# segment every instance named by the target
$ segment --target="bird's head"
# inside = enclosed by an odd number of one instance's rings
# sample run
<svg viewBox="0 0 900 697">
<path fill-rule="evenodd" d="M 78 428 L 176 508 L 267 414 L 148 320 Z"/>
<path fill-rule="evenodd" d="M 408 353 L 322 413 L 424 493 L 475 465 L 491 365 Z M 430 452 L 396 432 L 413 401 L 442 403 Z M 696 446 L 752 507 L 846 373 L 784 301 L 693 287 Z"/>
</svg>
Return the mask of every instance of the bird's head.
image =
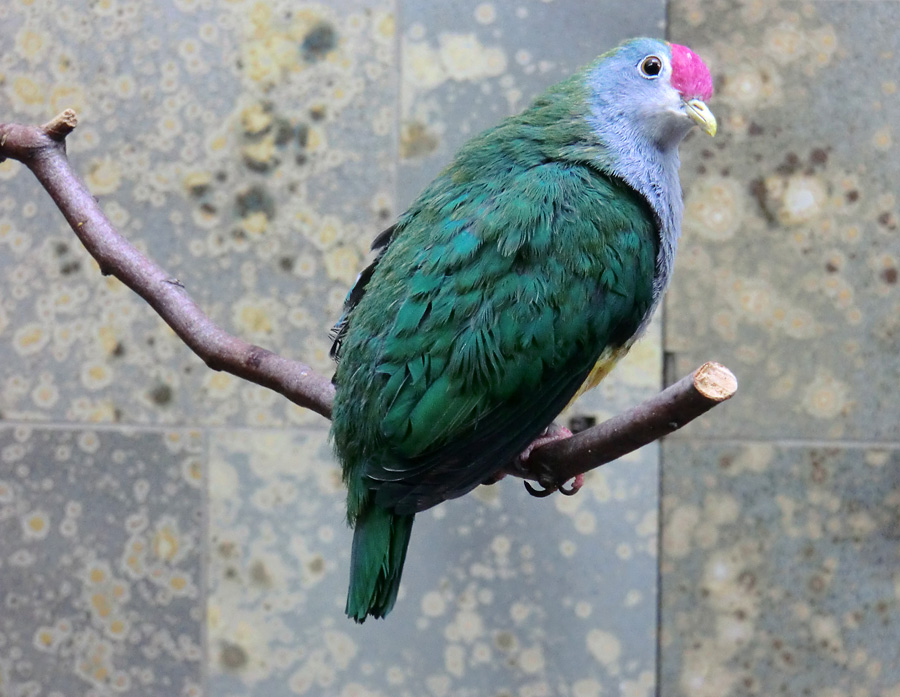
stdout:
<svg viewBox="0 0 900 697">
<path fill-rule="evenodd" d="M 716 119 L 706 104 L 713 94 L 712 76 L 701 58 L 687 47 L 649 38 L 640 38 L 628 41 L 601 57 L 589 68 L 587 76 L 588 98 L 595 117 L 619 122 L 619 127 L 632 129 L 664 149 L 677 146 L 692 126 L 698 125 L 710 136 L 715 135 L 717 127 Z"/>
</svg>

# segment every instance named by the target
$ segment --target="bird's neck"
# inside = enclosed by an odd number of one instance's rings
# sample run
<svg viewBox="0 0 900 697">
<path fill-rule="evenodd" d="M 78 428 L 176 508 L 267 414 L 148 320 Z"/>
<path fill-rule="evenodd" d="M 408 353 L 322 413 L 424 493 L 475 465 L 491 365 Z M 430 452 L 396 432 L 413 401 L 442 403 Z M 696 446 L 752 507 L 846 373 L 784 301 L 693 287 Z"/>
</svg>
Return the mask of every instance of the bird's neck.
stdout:
<svg viewBox="0 0 900 697">
<path fill-rule="evenodd" d="M 661 145 L 659 140 L 642 133 L 631 127 L 608 105 L 597 105 L 589 119 L 592 130 L 605 151 L 603 168 L 621 179 L 643 196 L 655 214 L 659 225 L 660 243 L 654 287 L 654 304 L 658 302 L 668 284 L 673 266 L 680 232 L 683 207 L 682 194 L 678 171 L 680 164 L 677 145 L 681 138 L 676 141 L 668 140 Z"/>
</svg>

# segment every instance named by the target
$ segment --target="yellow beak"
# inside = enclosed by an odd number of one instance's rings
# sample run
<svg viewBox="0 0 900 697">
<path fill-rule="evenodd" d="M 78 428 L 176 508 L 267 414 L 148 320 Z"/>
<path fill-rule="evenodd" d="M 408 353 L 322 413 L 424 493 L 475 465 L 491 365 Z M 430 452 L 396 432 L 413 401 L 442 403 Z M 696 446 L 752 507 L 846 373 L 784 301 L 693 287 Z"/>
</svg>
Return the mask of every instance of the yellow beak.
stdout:
<svg viewBox="0 0 900 697">
<path fill-rule="evenodd" d="M 717 129 L 717 122 L 715 116 L 704 102 L 698 99 L 692 99 L 685 104 L 688 115 L 710 136 L 715 136 Z"/>
</svg>

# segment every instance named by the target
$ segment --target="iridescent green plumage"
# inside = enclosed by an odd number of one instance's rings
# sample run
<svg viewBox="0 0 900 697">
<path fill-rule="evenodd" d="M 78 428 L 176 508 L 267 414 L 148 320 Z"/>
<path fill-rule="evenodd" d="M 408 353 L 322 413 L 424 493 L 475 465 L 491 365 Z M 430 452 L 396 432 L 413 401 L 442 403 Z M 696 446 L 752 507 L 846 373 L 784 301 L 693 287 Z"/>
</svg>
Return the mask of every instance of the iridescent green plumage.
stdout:
<svg viewBox="0 0 900 697">
<path fill-rule="evenodd" d="M 348 490 L 348 519 L 355 527 L 347 614 L 358 621 L 388 614 L 395 600 L 414 513 L 467 492 L 497 472 L 530 444 L 577 392 L 600 357 L 631 345 L 660 295 L 661 217 L 650 200 L 616 173 L 617 156 L 591 124 L 589 78 L 598 63 L 548 91 L 531 108 L 470 141 L 394 226 L 376 242 L 381 254 L 350 295 L 347 314 L 338 325 L 337 393 L 333 415 L 333 435 Z"/>
</svg>

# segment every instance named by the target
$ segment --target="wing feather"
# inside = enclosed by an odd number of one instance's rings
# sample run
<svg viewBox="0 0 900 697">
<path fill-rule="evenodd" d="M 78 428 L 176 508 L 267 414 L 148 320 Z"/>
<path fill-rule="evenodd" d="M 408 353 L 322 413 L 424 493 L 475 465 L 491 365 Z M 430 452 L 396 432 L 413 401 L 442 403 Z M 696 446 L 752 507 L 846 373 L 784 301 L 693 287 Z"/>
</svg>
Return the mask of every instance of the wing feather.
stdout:
<svg viewBox="0 0 900 697">
<path fill-rule="evenodd" d="M 653 304 L 653 282 L 659 238 L 655 219 L 646 201 L 623 183 L 583 164 L 546 162 L 517 173 L 473 183 L 461 176 L 440 178 L 383 240 L 377 261 L 351 292 L 338 337 L 344 357 L 337 374 L 342 450 L 356 449 L 358 470 L 379 505 L 400 513 L 413 513 L 469 491 L 520 453 L 572 399 L 603 352 L 629 345 Z M 344 372 L 344 363 L 364 368 Z"/>
</svg>

